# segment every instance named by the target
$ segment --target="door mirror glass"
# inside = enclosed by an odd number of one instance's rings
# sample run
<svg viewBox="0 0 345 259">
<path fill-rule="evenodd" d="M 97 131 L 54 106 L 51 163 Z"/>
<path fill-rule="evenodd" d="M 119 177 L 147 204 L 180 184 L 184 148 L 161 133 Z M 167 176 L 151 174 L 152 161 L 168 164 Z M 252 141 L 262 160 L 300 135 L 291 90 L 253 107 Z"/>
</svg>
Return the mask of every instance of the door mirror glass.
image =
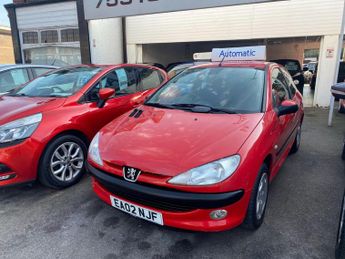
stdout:
<svg viewBox="0 0 345 259">
<path fill-rule="evenodd" d="M 278 109 L 278 115 L 279 117 L 282 116 L 295 113 L 299 110 L 299 106 L 294 101 L 290 100 L 286 100 L 284 101 L 283 101 Z"/>
</svg>

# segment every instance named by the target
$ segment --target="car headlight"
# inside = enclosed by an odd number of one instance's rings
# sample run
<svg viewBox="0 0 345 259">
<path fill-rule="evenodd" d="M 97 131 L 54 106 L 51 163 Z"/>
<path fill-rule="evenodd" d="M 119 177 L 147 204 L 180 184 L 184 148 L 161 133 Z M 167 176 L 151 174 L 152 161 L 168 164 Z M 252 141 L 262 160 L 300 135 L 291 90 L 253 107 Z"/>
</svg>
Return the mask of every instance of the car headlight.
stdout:
<svg viewBox="0 0 345 259">
<path fill-rule="evenodd" d="M 235 155 L 233 156 L 216 161 L 207 164 L 190 170 L 175 177 L 168 181 L 172 184 L 183 185 L 192 185 L 197 186 L 210 185 L 218 183 L 223 181 L 230 177 L 236 170 L 240 163 L 240 155 Z"/>
<path fill-rule="evenodd" d="M 0 126 L 0 144 L 9 143 L 17 140 L 21 140 L 30 137 L 34 132 L 37 128 L 42 119 L 42 114 L 40 113 L 38 114 L 37 114 L 20 119 L 11 122 Z"/>
<path fill-rule="evenodd" d="M 96 163 L 97 164 L 101 166 L 103 166 L 103 164 L 99 151 L 99 143 L 100 133 L 97 133 L 95 137 L 93 139 L 90 145 L 88 155 L 89 153 L 89 159 Z"/>
</svg>

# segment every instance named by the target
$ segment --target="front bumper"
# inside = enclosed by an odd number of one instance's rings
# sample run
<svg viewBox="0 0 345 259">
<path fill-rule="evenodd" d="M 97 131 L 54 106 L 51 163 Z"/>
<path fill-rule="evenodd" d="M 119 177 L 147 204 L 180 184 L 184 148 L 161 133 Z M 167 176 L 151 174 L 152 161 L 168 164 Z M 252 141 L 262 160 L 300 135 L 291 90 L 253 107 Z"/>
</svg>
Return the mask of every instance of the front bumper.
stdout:
<svg viewBox="0 0 345 259">
<path fill-rule="evenodd" d="M 165 225 L 173 227 L 197 231 L 221 231 L 233 228 L 239 225 L 243 222 L 246 212 L 249 200 L 249 195 L 242 190 L 224 193 L 195 193 L 172 190 L 145 184 L 131 183 L 114 175 L 111 175 L 88 165 L 88 169 L 93 177 L 93 188 L 97 195 L 107 204 L 111 205 L 110 195 L 114 195 L 131 203 L 162 213 Z M 214 220 L 209 217 L 211 212 L 219 209 L 224 209 L 228 211 L 228 216 L 221 220 Z"/>
<path fill-rule="evenodd" d="M 34 140 L 30 139 L 26 139 L 25 141 L 22 141 L 9 146 L 0 146 L 0 187 L 7 186 L 15 185 L 28 182 L 31 182 L 35 180 L 37 176 L 37 167 L 39 159 L 40 150 L 39 146 Z"/>
</svg>

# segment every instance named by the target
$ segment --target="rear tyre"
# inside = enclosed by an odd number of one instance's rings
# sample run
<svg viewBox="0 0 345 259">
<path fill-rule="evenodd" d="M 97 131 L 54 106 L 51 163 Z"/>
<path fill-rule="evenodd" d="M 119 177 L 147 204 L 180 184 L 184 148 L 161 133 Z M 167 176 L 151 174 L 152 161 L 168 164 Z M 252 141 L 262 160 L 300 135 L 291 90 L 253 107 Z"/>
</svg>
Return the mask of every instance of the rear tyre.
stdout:
<svg viewBox="0 0 345 259">
<path fill-rule="evenodd" d="M 247 212 L 247 214 L 242 226 L 247 229 L 251 230 L 255 230 L 259 228 L 263 223 L 267 205 L 269 188 L 269 171 L 267 165 L 263 164 L 261 168 L 253 189 Z"/>
<path fill-rule="evenodd" d="M 344 145 L 342 155 L 342 159 L 345 160 L 345 142 Z"/>
<path fill-rule="evenodd" d="M 345 106 L 343 105 L 341 105 L 339 109 L 339 113 L 341 113 L 345 114 Z"/>
<path fill-rule="evenodd" d="M 57 138 L 47 145 L 40 162 L 38 175 L 41 183 L 48 187 L 56 189 L 61 189 L 69 187 L 79 182 L 85 171 L 85 161 L 87 152 L 87 148 L 84 142 L 79 138 L 73 135 L 64 135 Z"/>
<path fill-rule="evenodd" d="M 339 226 L 337 239 L 336 250 L 336 259 L 345 259 L 345 197 L 344 195 L 342 211 L 341 213 Z"/>
<path fill-rule="evenodd" d="M 292 154 L 297 153 L 300 147 L 302 134 L 302 125 L 300 124 L 297 129 L 297 132 L 294 143 L 291 149 L 290 154 Z"/>
</svg>

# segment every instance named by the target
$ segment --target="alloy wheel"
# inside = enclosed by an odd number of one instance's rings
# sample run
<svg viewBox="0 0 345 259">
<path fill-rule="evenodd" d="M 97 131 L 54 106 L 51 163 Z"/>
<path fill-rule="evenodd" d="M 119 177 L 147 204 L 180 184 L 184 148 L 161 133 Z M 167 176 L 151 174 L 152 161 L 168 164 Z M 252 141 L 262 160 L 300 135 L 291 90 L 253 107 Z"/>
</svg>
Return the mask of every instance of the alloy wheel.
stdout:
<svg viewBox="0 0 345 259">
<path fill-rule="evenodd" d="M 256 216 L 258 220 L 260 220 L 264 214 L 267 202 L 268 192 L 268 175 L 267 173 L 263 173 L 260 180 L 257 192 L 256 205 Z"/>
<path fill-rule="evenodd" d="M 84 165 L 85 160 L 82 148 L 78 144 L 74 142 L 67 142 L 60 145 L 54 152 L 51 159 L 50 166 L 51 171 L 53 176 L 58 180 L 64 182 L 68 182 L 76 178 L 81 172 Z"/>
</svg>

